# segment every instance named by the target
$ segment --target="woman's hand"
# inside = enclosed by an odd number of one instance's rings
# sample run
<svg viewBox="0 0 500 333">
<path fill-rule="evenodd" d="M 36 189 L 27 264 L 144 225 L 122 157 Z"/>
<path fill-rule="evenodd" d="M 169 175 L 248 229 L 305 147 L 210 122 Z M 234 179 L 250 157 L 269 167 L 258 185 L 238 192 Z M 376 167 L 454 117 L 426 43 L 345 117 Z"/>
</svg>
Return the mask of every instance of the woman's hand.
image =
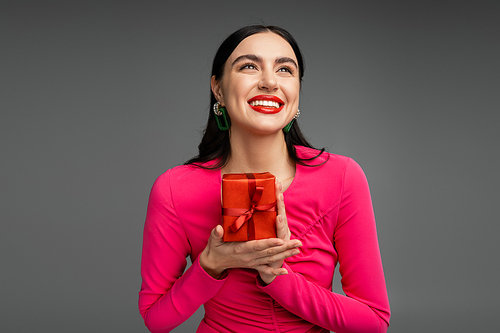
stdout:
<svg viewBox="0 0 500 333">
<path fill-rule="evenodd" d="M 248 241 L 244 242 L 223 242 L 222 238 L 223 234 L 223 230 L 222 226 L 218 225 L 212 231 L 206 247 L 202 252 L 199 259 L 201 267 L 210 275 L 215 278 L 219 278 L 226 269 L 233 268 L 253 268 L 263 272 L 267 275 L 272 276 L 287 274 L 286 269 L 281 268 L 282 264 L 271 266 L 267 264 L 282 263 L 283 259 L 290 257 L 299 252 L 295 248 L 302 245 L 299 240 L 285 240 L 281 238 L 274 238 Z"/>
<path fill-rule="evenodd" d="M 287 223 L 281 183 L 276 180 L 277 215 L 276 222 L 277 238 L 264 239 L 241 242 L 224 242 L 222 239 L 224 233 L 222 226 L 218 225 L 212 231 L 209 239 L 207 245 L 200 255 L 200 265 L 208 274 L 215 278 L 219 278 L 226 269 L 233 268 L 250 268 L 258 270 L 262 280 L 268 284 L 272 282 L 276 276 L 283 275 L 288 273 L 286 269 L 282 268 L 283 260 L 299 253 L 298 247 L 303 246 L 299 240 L 290 240 L 290 231 Z"/>
<path fill-rule="evenodd" d="M 281 183 L 276 180 L 276 188 L 277 210 L 276 226 L 277 232 L 277 237 L 285 242 L 295 242 L 298 247 L 303 246 L 299 240 L 294 240 L 290 241 L 291 233 L 288 226 L 285 207 L 283 193 L 283 188 Z M 283 263 L 283 259 L 258 266 L 256 268 L 259 272 L 261 279 L 267 284 L 271 283 L 277 275 L 283 275 L 288 273 L 286 269 L 282 268 Z M 291 255 L 295 255 L 299 253 L 299 249 L 294 249 Z M 280 274 L 275 274 L 275 272 L 280 272 Z"/>
</svg>

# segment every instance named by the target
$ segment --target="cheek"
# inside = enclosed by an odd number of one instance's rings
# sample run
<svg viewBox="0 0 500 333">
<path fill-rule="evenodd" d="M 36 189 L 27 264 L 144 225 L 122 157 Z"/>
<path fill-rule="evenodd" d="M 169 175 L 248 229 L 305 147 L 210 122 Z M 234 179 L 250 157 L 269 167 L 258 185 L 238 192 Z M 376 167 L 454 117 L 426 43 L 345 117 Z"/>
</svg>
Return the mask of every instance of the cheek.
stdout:
<svg viewBox="0 0 500 333">
<path fill-rule="evenodd" d="M 228 87 L 224 90 L 225 94 L 225 100 L 229 103 L 246 103 L 249 94 L 253 87 L 252 82 L 248 82 L 251 80 L 237 79 L 238 78 L 228 81 L 225 87 Z"/>
<path fill-rule="evenodd" d="M 298 103 L 300 92 L 300 85 L 296 84 L 293 84 L 285 88 L 284 90 L 290 103 Z"/>
</svg>

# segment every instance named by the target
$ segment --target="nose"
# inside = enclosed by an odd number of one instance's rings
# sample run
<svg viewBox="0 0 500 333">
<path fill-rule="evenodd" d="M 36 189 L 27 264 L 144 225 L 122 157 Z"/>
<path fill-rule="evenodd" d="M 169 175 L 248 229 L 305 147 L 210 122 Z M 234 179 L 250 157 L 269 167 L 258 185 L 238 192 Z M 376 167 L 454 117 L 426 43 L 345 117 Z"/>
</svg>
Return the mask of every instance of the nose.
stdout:
<svg viewBox="0 0 500 333">
<path fill-rule="evenodd" d="M 275 76 L 273 71 L 263 71 L 261 75 L 261 78 L 258 85 L 259 89 L 270 91 L 274 91 L 278 89 L 278 84 Z"/>
</svg>

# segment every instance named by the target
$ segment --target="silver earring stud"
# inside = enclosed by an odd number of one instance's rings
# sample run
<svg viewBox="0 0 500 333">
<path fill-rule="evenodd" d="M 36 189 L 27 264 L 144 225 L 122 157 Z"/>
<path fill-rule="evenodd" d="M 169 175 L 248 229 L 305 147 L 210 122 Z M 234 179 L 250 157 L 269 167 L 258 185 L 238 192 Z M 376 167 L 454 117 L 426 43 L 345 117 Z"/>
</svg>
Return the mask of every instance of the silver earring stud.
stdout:
<svg viewBox="0 0 500 333">
<path fill-rule="evenodd" d="M 222 112 L 219 110 L 220 102 L 215 102 L 217 103 L 214 103 L 213 107 L 213 111 L 215 115 L 220 116 L 222 115 Z"/>
<path fill-rule="evenodd" d="M 296 115 L 295 114 L 294 119 L 298 119 L 300 115 L 300 111 L 298 108 Z"/>
</svg>

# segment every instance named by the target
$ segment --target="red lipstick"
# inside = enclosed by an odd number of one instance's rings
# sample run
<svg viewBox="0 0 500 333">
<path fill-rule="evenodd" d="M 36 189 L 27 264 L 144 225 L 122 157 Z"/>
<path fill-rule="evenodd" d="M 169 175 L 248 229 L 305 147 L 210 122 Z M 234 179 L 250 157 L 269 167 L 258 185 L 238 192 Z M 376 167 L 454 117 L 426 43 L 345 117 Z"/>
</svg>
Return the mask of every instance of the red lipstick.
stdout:
<svg viewBox="0 0 500 333">
<path fill-rule="evenodd" d="M 283 109 L 284 103 L 281 99 L 276 96 L 272 95 L 259 95 L 252 98 L 247 102 L 254 111 L 255 111 L 266 114 L 274 114 L 279 112 Z M 277 108 L 269 106 L 257 105 L 250 105 L 252 101 L 272 101 L 278 103 L 279 103 L 279 107 Z"/>
</svg>

